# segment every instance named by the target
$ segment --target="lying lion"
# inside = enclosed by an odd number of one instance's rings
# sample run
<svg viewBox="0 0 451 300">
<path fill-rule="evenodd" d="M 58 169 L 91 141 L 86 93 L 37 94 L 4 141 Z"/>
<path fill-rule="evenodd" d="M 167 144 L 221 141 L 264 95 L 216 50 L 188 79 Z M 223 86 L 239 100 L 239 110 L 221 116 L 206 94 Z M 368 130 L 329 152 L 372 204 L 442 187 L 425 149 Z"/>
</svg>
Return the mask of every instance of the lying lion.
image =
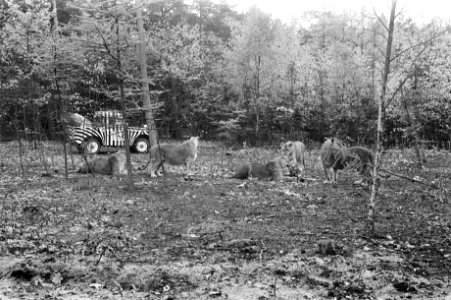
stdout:
<svg viewBox="0 0 451 300">
<path fill-rule="evenodd" d="M 150 166 L 151 177 L 155 177 L 159 175 L 158 171 L 163 165 L 166 162 L 172 165 L 180 165 L 185 164 L 187 168 L 187 174 L 192 175 L 191 169 L 192 165 L 197 157 L 197 150 L 199 139 L 199 137 L 191 137 L 190 139 L 180 144 L 165 144 L 155 145 L 151 147 L 150 154 L 150 160 L 151 168 Z"/>
<path fill-rule="evenodd" d="M 347 147 L 341 140 L 334 138 L 328 138 L 323 144 L 320 150 L 320 156 L 325 174 L 326 180 L 337 181 L 337 171 L 348 167 L 357 169 L 362 177 L 357 183 L 361 183 L 364 179 L 367 180 L 371 175 L 371 168 L 374 163 L 374 156 L 370 149 L 363 147 Z M 331 172 L 333 176 L 329 176 Z"/>
<path fill-rule="evenodd" d="M 228 178 L 245 179 L 253 177 L 257 178 L 261 180 L 266 180 L 281 181 L 289 173 L 287 161 L 280 157 L 278 157 L 265 164 L 255 163 L 246 163 L 241 165 L 235 173 L 235 174 Z"/>
<path fill-rule="evenodd" d="M 118 175 L 127 174 L 125 167 L 126 162 L 126 158 L 125 151 L 121 150 L 111 155 L 106 157 L 102 156 L 95 156 L 87 157 L 85 162 L 82 163 L 77 172 L 80 173 L 95 173 L 109 175 Z"/>
<path fill-rule="evenodd" d="M 286 142 L 282 142 L 279 148 L 279 152 L 283 155 L 282 156 L 287 158 L 288 164 L 289 164 L 291 168 L 298 168 L 302 172 L 305 168 L 305 148 L 306 150 L 305 144 L 299 141 L 288 141 Z"/>
</svg>

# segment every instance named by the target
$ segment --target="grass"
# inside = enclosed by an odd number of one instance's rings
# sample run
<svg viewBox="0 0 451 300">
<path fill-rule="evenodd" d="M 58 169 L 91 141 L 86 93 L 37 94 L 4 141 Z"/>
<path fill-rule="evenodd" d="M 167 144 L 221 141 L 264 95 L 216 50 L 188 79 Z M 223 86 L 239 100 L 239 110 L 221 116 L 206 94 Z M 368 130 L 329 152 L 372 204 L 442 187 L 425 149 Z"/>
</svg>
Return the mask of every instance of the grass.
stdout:
<svg viewBox="0 0 451 300">
<path fill-rule="evenodd" d="M 163 299 L 170 296 L 185 299 L 255 299 L 259 297 L 290 299 L 306 297 L 312 299 L 345 298 L 363 299 L 373 297 L 385 298 L 408 293 L 410 297 L 421 299 L 449 293 L 448 281 L 451 255 L 449 194 L 451 155 L 444 151 L 427 151 L 428 162 L 423 170 L 414 168 L 414 153 L 410 150 L 390 150 L 386 157 L 385 168 L 411 178 L 417 176 L 426 182 L 438 185 L 438 190 L 393 176 L 383 181 L 377 206 L 377 236 L 370 236 L 365 229 L 369 190 L 352 184 L 358 177 L 354 171 L 345 172 L 340 176 L 338 184 L 323 183 L 324 175 L 319 165 L 317 149 L 310 149 L 307 155 L 306 183 L 276 183 L 252 180 L 241 186 L 242 181 L 225 179 L 242 161 L 267 160 L 276 154 L 272 149 L 249 149 L 232 151 L 214 143 L 201 142 L 193 180 L 185 180 L 182 167 L 167 166 L 167 175 L 156 179 L 150 178 L 149 170 L 137 170 L 148 160 L 146 155 L 132 155 L 135 189 L 128 191 L 125 178 L 71 174 L 68 182 L 64 178 L 62 148 L 60 144 L 46 143 L 44 152 L 53 176 L 45 178 L 40 155 L 31 145 L 26 145 L 24 156 L 27 179 L 21 177 L 16 143 L 0 143 L 0 206 L 1 253 L 3 257 L 0 270 L 0 296 L 14 298 L 25 289 L 29 293 L 45 297 L 57 291 L 61 298 L 97 298 L 102 297 Z M 336 255 L 323 255 L 318 252 L 318 243 L 325 240 L 332 241 Z M 81 162 L 80 155 L 74 155 L 74 165 Z"/>
</svg>

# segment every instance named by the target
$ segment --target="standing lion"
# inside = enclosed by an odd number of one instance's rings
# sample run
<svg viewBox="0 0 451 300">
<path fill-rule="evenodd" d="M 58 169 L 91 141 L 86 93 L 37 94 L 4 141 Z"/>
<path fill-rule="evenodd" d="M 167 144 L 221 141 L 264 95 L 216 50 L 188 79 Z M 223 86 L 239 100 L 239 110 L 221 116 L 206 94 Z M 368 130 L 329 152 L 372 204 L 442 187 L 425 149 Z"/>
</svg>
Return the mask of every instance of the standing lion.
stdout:
<svg viewBox="0 0 451 300">
<path fill-rule="evenodd" d="M 180 144 L 169 144 L 164 143 L 159 145 L 155 145 L 151 147 L 150 152 L 150 165 L 151 177 L 155 177 L 159 175 L 158 171 L 163 165 L 166 162 L 172 165 L 180 165 L 185 164 L 187 168 L 187 175 L 192 175 L 191 167 L 197 157 L 197 149 L 199 141 L 199 137 L 195 136 L 197 137 L 192 137 L 188 140 Z"/>
<path fill-rule="evenodd" d="M 336 171 L 345 167 L 339 162 L 341 161 L 340 156 L 341 151 L 345 147 L 344 143 L 340 140 L 336 138 L 328 138 L 322 145 L 320 151 L 320 157 L 325 174 L 326 180 L 330 180 L 335 181 L 337 180 Z M 332 173 L 332 176 L 329 174 Z"/>
<path fill-rule="evenodd" d="M 358 146 L 353 147 L 348 148 L 350 154 L 348 160 L 348 165 L 355 167 L 359 172 L 362 178 L 354 184 L 359 184 L 364 181 L 368 182 L 371 177 L 371 172 L 374 165 L 374 155 L 372 151 L 364 147 Z"/>
<path fill-rule="evenodd" d="M 365 177 L 365 179 L 371 176 L 371 168 L 374 163 L 374 155 L 370 150 L 364 147 L 348 147 L 340 140 L 336 138 L 328 138 L 323 144 L 320 150 L 320 156 L 325 173 L 326 179 L 335 182 L 337 181 L 337 174 L 338 170 L 342 170 L 347 167 L 357 169 L 362 177 L 357 183 L 361 183 Z"/>
<path fill-rule="evenodd" d="M 299 141 L 288 141 L 286 142 L 282 142 L 280 145 L 279 150 L 282 155 L 287 158 L 288 163 L 292 168 L 295 167 L 302 166 L 299 168 L 302 172 L 305 168 L 305 151 L 306 147 L 305 144 Z"/>
</svg>

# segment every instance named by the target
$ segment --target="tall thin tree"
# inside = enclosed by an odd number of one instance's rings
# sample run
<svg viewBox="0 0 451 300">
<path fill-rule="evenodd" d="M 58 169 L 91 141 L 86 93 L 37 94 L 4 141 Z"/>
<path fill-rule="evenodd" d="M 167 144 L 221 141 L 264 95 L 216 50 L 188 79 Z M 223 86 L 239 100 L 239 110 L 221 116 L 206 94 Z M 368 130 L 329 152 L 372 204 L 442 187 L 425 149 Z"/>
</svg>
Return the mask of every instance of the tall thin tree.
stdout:
<svg viewBox="0 0 451 300">
<path fill-rule="evenodd" d="M 128 126 L 127 122 L 125 118 L 126 110 L 126 102 L 124 88 L 124 79 L 122 63 L 121 56 L 121 49 L 120 40 L 121 36 L 120 31 L 120 16 L 116 14 L 115 19 L 116 26 L 117 50 L 116 48 L 117 54 L 117 63 L 119 83 L 121 105 L 123 118 L 124 118 L 123 126 L 124 138 L 126 157 L 127 179 L 127 183 L 129 190 L 133 190 L 134 185 L 133 181 L 131 161 L 130 148 L 130 140 L 128 130 Z"/>
<path fill-rule="evenodd" d="M 66 117 L 67 113 L 67 109 L 65 100 L 61 96 L 61 92 L 59 83 L 58 79 L 57 56 L 57 48 L 56 46 L 59 39 L 59 25 L 58 21 L 57 12 L 56 0 L 52 0 L 53 12 L 53 25 L 52 38 L 53 42 L 52 46 L 53 68 L 53 77 L 56 89 L 56 93 L 59 98 L 62 109 L 62 116 Z M 63 143 L 65 174 L 65 179 L 68 180 L 68 159 L 67 155 L 70 150 L 67 146 L 67 128 L 65 124 L 63 124 Z"/>
<path fill-rule="evenodd" d="M 137 22 L 139 43 L 138 44 L 138 58 L 140 66 L 140 73 L 142 85 L 143 96 L 143 100 L 145 111 L 146 120 L 148 129 L 149 141 L 150 145 L 155 145 L 157 142 L 157 133 L 155 123 L 154 115 L 152 111 L 153 107 L 156 107 L 152 103 L 150 97 L 149 82 L 147 70 L 147 62 L 145 48 L 145 36 L 143 23 L 142 10 L 142 5 L 137 10 Z"/>
<path fill-rule="evenodd" d="M 384 111 L 385 106 L 388 77 L 390 70 L 391 55 L 393 39 L 395 15 L 397 0 L 392 0 L 391 10 L 388 29 L 388 36 L 385 54 L 384 69 L 382 80 L 381 94 L 380 95 L 378 105 L 377 131 L 376 136 L 376 150 L 373 169 L 373 178 L 371 194 L 369 204 L 368 219 L 371 232 L 375 233 L 375 208 L 379 186 L 378 177 L 378 168 L 381 158 L 383 147 L 382 143 L 383 141 Z"/>
</svg>

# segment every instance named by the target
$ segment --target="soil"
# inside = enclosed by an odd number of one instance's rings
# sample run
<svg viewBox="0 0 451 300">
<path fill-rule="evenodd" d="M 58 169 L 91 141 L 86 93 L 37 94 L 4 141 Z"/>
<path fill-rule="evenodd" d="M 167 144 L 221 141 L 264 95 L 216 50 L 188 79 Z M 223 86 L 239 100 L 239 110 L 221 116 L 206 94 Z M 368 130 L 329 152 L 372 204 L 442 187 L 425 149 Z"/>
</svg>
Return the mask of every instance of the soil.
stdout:
<svg viewBox="0 0 451 300">
<path fill-rule="evenodd" d="M 201 143 L 194 176 L 186 178 L 183 167 L 166 166 L 166 175 L 155 179 L 150 177 L 149 170 L 137 170 L 146 163 L 147 155 L 132 154 L 134 188 L 130 189 L 125 176 L 82 175 L 71 172 L 67 181 L 64 177 L 64 161 L 58 144 L 44 149 L 51 174 L 45 174 L 39 150 L 27 149 L 24 155 L 25 179 L 13 143 L 0 144 L 0 231 L 0 299 L 312 299 L 451 299 L 450 276 L 451 262 L 450 181 L 451 153 L 444 151 L 427 151 L 424 168 L 416 168 L 413 152 L 409 150 L 391 150 L 385 157 L 384 168 L 403 177 L 393 176 L 382 178 L 376 208 L 376 233 L 369 232 L 367 218 L 370 187 L 353 184 L 360 177 L 353 169 L 342 172 L 337 183 L 324 183 L 324 173 L 317 160 L 317 150 L 308 151 L 307 167 L 300 179 L 276 183 L 267 181 L 227 179 L 242 161 L 269 159 L 275 151 L 260 149 L 251 149 L 227 152 L 216 144 Z M 80 155 L 73 155 L 74 165 L 82 161 Z"/>
</svg>

